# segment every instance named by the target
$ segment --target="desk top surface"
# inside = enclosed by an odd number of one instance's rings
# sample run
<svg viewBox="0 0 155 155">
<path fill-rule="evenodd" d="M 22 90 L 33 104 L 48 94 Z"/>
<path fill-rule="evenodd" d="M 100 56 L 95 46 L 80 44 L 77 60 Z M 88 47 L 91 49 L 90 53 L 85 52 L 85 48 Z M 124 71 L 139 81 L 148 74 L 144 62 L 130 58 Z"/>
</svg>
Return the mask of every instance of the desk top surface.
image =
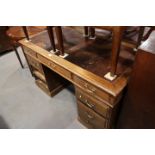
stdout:
<svg viewBox="0 0 155 155">
<path fill-rule="evenodd" d="M 30 42 L 26 42 L 25 40 L 21 40 L 20 43 L 25 46 L 26 46 L 50 60 L 53 61 L 66 69 L 70 71 L 74 74 L 103 89 L 109 93 L 114 96 L 118 95 L 125 86 L 126 86 L 128 77 L 130 73 L 134 59 L 134 54 L 133 49 L 122 46 L 119 58 L 119 62 L 117 68 L 117 73 L 118 77 L 113 81 L 109 81 L 103 77 L 105 74 L 110 71 L 110 67 L 111 45 L 111 39 L 105 40 L 106 34 L 107 33 L 103 33 L 102 35 L 97 36 L 97 40 L 86 40 L 81 33 L 70 28 L 63 28 L 65 52 L 69 54 L 69 56 L 68 57 L 64 59 L 56 55 L 52 54 L 52 58 L 48 56 L 49 52 L 51 49 L 51 47 L 47 31 L 42 32 L 32 37 Z"/>
</svg>

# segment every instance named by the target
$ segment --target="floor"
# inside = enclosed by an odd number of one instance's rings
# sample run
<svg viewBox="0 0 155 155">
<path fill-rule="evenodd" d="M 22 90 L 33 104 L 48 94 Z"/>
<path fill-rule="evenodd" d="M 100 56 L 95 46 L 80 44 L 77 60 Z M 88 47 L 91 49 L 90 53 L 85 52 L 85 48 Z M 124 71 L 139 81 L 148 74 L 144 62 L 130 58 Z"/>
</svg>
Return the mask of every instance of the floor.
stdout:
<svg viewBox="0 0 155 155">
<path fill-rule="evenodd" d="M 0 128 L 15 129 L 86 129 L 77 119 L 77 110 L 75 98 L 74 94 L 71 87 L 65 89 L 52 98 L 48 96 L 43 92 L 35 85 L 34 80 L 31 76 L 24 57 L 22 53 L 19 47 L 20 54 L 24 63 L 25 69 L 21 68 L 14 52 L 11 52 L 0 57 Z"/>
</svg>

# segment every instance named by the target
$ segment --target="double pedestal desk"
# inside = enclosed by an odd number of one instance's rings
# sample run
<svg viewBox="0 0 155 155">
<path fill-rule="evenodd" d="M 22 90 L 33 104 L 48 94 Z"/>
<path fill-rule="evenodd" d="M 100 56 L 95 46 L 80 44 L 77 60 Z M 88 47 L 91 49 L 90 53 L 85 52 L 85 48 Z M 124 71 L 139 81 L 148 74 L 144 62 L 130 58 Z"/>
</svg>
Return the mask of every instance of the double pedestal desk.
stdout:
<svg viewBox="0 0 155 155">
<path fill-rule="evenodd" d="M 30 42 L 24 39 L 20 41 L 23 49 L 30 68 L 31 72 L 35 79 L 36 84 L 49 95 L 53 96 L 61 90 L 70 82 L 74 85 L 75 89 L 78 108 L 79 119 L 86 127 L 91 128 L 115 128 L 115 121 L 120 101 L 122 97 L 123 91 L 127 83 L 129 74 L 130 74 L 134 58 L 134 54 L 132 49 L 123 47 L 121 49 L 120 55 L 119 62 L 117 66 L 117 78 L 111 82 L 103 77 L 110 69 L 110 42 L 108 43 L 103 40 L 103 44 L 101 44 L 102 39 L 98 38 L 95 40 L 88 40 L 81 38 L 81 42 L 77 46 L 75 42 L 75 46 L 65 38 L 65 45 L 66 49 L 65 51 L 68 55 L 65 59 L 57 55 L 50 52 L 51 46 L 49 40 L 47 30 L 34 36 L 32 36 Z M 74 34 L 71 34 L 74 40 L 76 40 Z"/>
</svg>

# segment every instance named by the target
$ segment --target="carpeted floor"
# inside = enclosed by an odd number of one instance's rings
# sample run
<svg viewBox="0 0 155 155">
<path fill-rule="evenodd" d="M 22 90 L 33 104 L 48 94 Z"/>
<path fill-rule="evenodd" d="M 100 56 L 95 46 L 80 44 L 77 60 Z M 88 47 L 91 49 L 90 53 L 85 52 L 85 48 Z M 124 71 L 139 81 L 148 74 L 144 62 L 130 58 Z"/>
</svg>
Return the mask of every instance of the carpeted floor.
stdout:
<svg viewBox="0 0 155 155">
<path fill-rule="evenodd" d="M 80 129 L 85 128 L 77 119 L 77 110 L 75 98 L 73 90 L 71 86 L 63 90 L 58 94 L 52 98 L 48 96 L 43 92 L 35 85 L 34 80 L 31 76 L 23 55 L 21 51 L 20 54 L 26 68 L 24 69 L 21 68 L 19 63 L 14 52 L 11 52 L 4 55 L 0 56 L 0 128 L 23 129 L 49 129 L 58 128 L 62 129 L 66 128 L 75 129 Z"/>
</svg>

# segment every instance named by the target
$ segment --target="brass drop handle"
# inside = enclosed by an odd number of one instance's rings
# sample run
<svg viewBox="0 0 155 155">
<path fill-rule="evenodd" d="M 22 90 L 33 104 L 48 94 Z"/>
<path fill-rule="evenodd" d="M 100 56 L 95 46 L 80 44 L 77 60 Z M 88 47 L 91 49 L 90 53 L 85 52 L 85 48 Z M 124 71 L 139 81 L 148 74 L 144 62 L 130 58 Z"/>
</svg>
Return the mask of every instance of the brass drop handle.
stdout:
<svg viewBox="0 0 155 155">
<path fill-rule="evenodd" d="M 83 85 L 87 88 L 88 88 L 88 84 L 86 83 Z"/>
<path fill-rule="evenodd" d="M 95 93 L 96 92 L 96 88 L 89 88 L 87 83 L 84 83 L 84 87 L 87 88 L 90 93 Z"/>
<path fill-rule="evenodd" d="M 80 94 L 79 96 L 80 100 L 82 97 Z"/>
<path fill-rule="evenodd" d="M 49 66 L 51 66 L 51 63 L 49 62 L 46 64 Z"/>
<path fill-rule="evenodd" d="M 94 119 L 94 117 L 87 113 L 87 117 L 90 119 Z"/>
<path fill-rule="evenodd" d="M 53 66 L 51 67 L 56 68 L 56 65 L 54 64 L 51 65 Z"/>
<path fill-rule="evenodd" d="M 86 98 L 85 102 L 87 106 L 93 109 L 95 106 L 94 104 L 89 103 L 87 99 Z"/>
<path fill-rule="evenodd" d="M 95 90 L 97 89 L 93 88 L 90 90 L 94 93 L 97 91 Z"/>
</svg>

